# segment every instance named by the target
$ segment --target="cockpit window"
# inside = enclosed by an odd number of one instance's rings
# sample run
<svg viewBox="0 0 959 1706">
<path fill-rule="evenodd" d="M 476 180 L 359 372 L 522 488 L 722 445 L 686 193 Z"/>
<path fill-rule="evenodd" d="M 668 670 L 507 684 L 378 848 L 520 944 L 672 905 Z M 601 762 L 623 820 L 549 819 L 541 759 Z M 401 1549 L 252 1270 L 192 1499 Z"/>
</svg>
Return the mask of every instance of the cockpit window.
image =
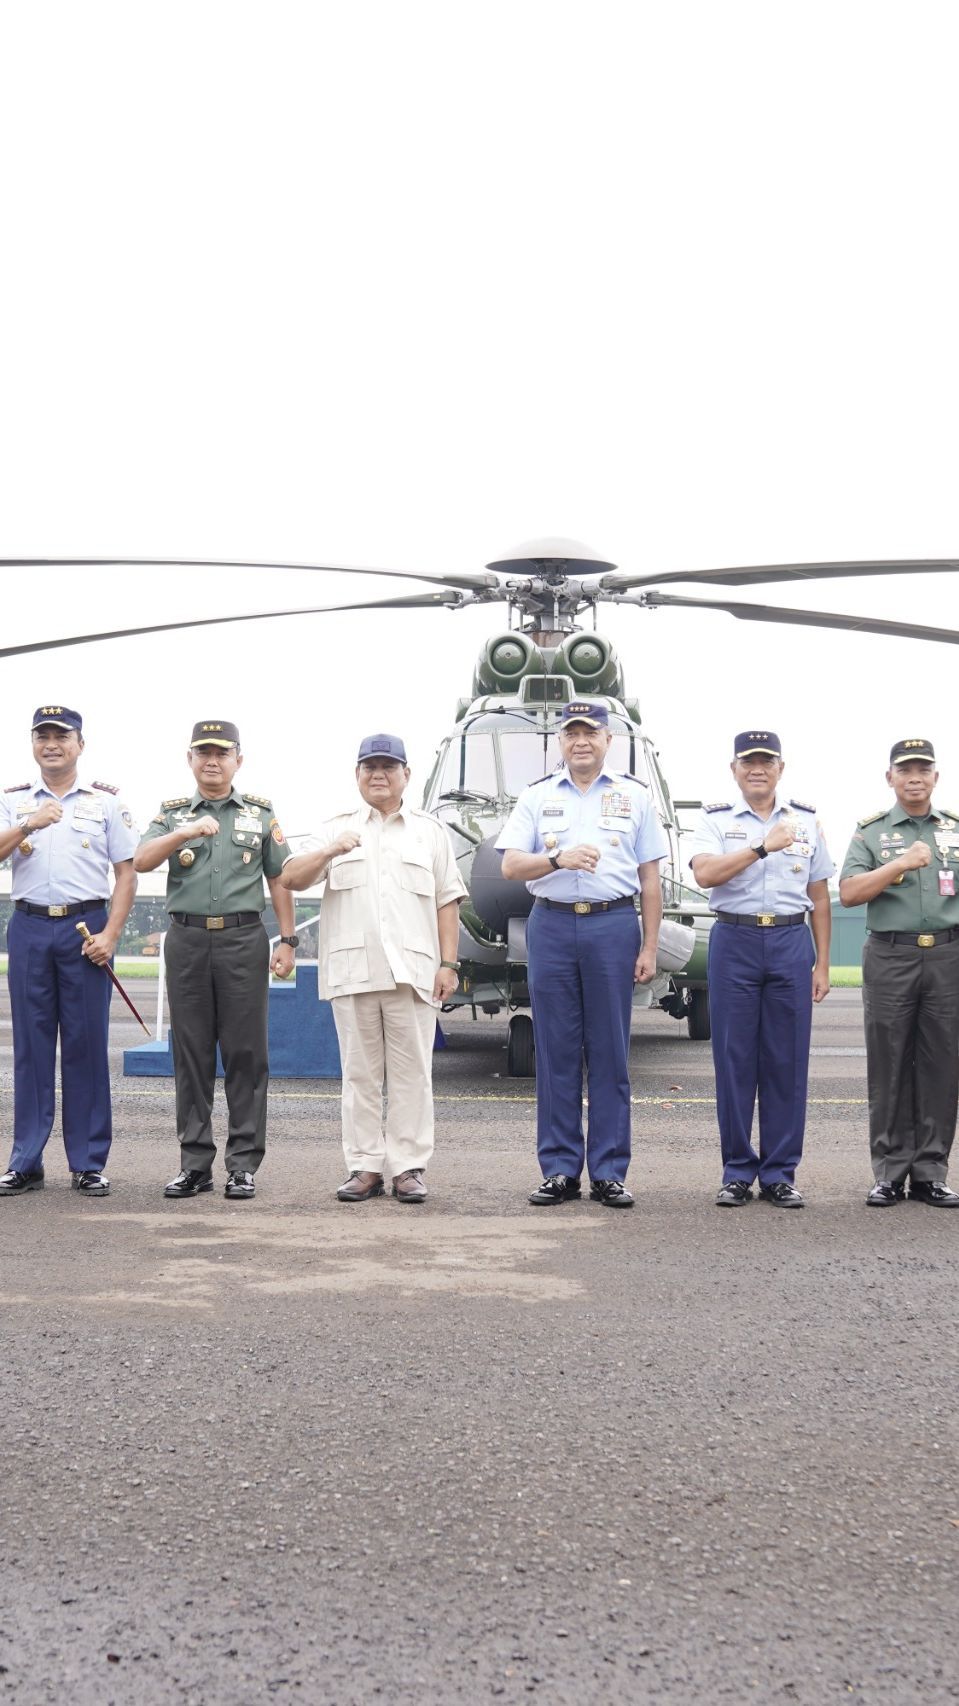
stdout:
<svg viewBox="0 0 959 1706">
<path fill-rule="evenodd" d="M 492 736 L 486 732 L 467 733 L 451 740 L 437 788 L 437 794 L 477 793 L 481 796 L 495 798 L 499 793 Z"/>
<path fill-rule="evenodd" d="M 515 799 L 526 786 L 560 767 L 562 760 L 556 733 L 544 734 L 533 731 L 512 731 L 503 729 L 499 736 L 501 762 L 506 793 Z M 644 781 L 648 779 L 642 742 L 626 733 L 614 733 L 609 750 L 608 763 L 612 769 L 632 774 Z"/>
</svg>

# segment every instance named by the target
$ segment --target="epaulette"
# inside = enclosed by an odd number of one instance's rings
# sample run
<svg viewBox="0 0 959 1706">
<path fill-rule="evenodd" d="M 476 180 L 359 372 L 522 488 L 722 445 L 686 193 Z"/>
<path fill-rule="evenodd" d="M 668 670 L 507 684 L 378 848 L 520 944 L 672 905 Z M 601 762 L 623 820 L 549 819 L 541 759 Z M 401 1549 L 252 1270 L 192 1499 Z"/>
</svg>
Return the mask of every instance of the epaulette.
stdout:
<svg viewBox="0 0 959 1706">
<path fill-rule="evenodd" d="M 648 789 L 650 784 L 642 778 L 627 772 L 616 772 L 614 774 L 623 779 L 640 785 Z"/>
<path fill-rule="evenodd" d="M 555 780 L 556 772 L 552 772 L 539 778 L 528 784 L 529 787 L 534 787 L 540 785 L 546 781 Z"/>
<path fill-rule="evenodd" d="M 32 784 L 28 782 L 23 784 L 10 785 L 4 789 L 4 793 L 12 793 L 20 791 L 26 791 L 32 789 Z"/>
<path fill-rule="evenodd" d="M 185 796 L 169 799 L 161 801 L 161 810 L 166 811 L 184 806 L 190 803 L 192 796 Z"/>
<path fill-rule="evenodd" d="M 808 803 L 799 801 L 795 799 L 790 799 L 788 804 L 798 809 L 806 811 L 815 814 L 816 808 Z"/>
<path fill-rule="evenodd" d="M 943 817 L 954 821 L 959 822 L 959 812 L 956 811 L 950 808 L 941 808 L 939 815 Z"/>
<path fill-rule="evenodd" d="M 99 781 L 93 781 L 92 788 L 103 791 L 115 796 L 119 794 L 119 787 Z"/>
<path fill-rule="evenodd" d="M 272 809 L 272 802 L 266 797 L 244 792 L 242 795 L 244 801 Z"/>
<path fill-rule="evenodd" d="M 857 826 L 859 828 L 863 828 L 887 816 L 887 809 L 882 809 L 874 813 L 859 820 Z"/>
<path fill-rule="evenodd" d="M 706 805 L 703 808 L 705 812 L 710 813 L 732 809 L 730 802 L 719 802 Z"/>
</svg>

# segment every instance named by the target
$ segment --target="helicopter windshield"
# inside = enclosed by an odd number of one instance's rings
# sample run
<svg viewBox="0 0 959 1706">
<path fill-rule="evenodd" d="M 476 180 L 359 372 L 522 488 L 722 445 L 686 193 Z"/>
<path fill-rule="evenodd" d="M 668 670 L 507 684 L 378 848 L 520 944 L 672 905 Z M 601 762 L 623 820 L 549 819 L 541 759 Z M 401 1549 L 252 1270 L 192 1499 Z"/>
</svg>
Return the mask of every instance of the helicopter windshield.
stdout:
<svg viewBox="0 0 959 1706">
<path fill-rule="evenodd" d="M 499 736 L 504 788 L 507 795 L 515 798 L 526 786 L 562 766 L 557 734 L 503 729 Z M 633 739 L 629 734 L 614 732 L 608 753 L 607 764 L 614 770 L 632 774 L 644 781 L 649 781 L 642 742 Z"/>
<path fill-rule="evenodd" d="M 450 742 L 438 789 L 439 796 L 462 793 L 472 793 L 484 798 L 496 798 L 499 792 L 492 735 L 484 731 L 455 738 Z"/>
</svg>

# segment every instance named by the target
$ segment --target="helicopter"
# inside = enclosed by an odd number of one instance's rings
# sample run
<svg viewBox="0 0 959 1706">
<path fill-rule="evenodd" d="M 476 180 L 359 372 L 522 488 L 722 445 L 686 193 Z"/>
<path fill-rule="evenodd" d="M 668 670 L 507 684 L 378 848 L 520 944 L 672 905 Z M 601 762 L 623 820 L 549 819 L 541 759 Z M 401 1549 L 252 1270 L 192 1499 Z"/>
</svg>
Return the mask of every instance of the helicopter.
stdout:
<svg viewBox="0 0 959 1706">
<path fill-rule="evenodd" d="M 558 722 L 565 703 L 580 696 L 603 702 L 609 712 L 612 766 L 636 777 L 648 788 L 670 844 L 663 875 L 664 916 L 691 929 L 695 946 L 682 969 L 663 971 L 635 997 L 686 1023 L 689 1036 L 700 1041 L 710 1035 L 706 955 L 711 916 L 706 896 L 682 880 L 680 812 L 701 802 L 672 798 L 636 699 L 627 696 L 621 666 L 611 642 L 597 630 L 599 606 L 713 609 L 743 620 L 840 629 L 959 644 L 959 631 L 881 619 L 713 598 L 680 596 L 658 590 L 669 583 L 743 586 L 822 579 L 956 571 L 959 558 L 792 564 L 628 574 L 579 541 L 548 537 L 523 543 L 479 570 L 432 576 L 415 571 L 330 564 L 260 563 L 178 558 L 0 558 L 0 567 L 154 567 L 254 568 L 299 573 L 343 573 L 429 582 L 432 590 L 353 603 L 273 610 L 136 626 L 0 648 L 0 657 L 181 629 L 362 609 L 461 609 L 474 604 L 506 604 L 508 626 L 485 642 L 476 664 L 471 695 L 459 698 L 452 729 L 441 741 L 424 789 L 423 807 L 444 823 L 470 894 L 460 911 L 460 987 L 447 1005 L 489 1014 L 510 1011 L 506 1066 L 510 1076 L 533 1077 L 535 1064 L 527 978 L 526 923 L 533 901 L 523 883 L 504 879 L 494 843 L 521 790 L 558 766 Z M 592 611 L 593 631 L 584 631 L 575 620 L 583 611 Z"/>
</svg>

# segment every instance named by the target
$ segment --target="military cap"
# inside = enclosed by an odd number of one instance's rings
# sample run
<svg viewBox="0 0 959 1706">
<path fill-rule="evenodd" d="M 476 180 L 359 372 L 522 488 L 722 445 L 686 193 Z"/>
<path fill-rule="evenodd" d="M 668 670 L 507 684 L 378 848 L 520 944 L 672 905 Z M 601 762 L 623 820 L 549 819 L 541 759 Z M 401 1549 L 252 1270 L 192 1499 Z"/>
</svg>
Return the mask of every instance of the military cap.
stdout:
<svg viewBox="0 0 959 1706">
<path fill-rule="evenodd" d="M 36 708 L 32 724 L 32 732 L 42 726 L 51 725 L 67 730 L 82 733 L 82 715 L 76 711 L 60 705 L 46 705 Z"/>
<path fill-rule="evenodd" d="M 737 734 L 734 741 L 734 755 L 737 760 L 756 754 L 763 754 L 781 759 L 782 755 L 781 741 L 778 735 L 770 731 L 759 731 L 751 730 Z"/>
<path fill-rule="evenodd" d="M 595 729 L 608 728 L 609 714 L 606 706 L 595 702 L 584 700 L 575 700 L 568 703 L 563 710 L 560 727 L 564 727 L 573 721 L 582 722 Z"/>
<path fill-rule="evenodd" d="M 362 738 L 360 744 L 356 763 L 375 758 L 387 758 L 397 761 L 405 766 L 408 762 L 404 741 L 399 737 L 381 733 Z"/>
<path fill-rule="evenodd" d="M 895 741 L 890 753 L 890 767 L 915 761 L 935 763 L 935 755 L 932 741 L 922 738 L 909 738 Z"/>
<path fill-rule="evenodd" d="M 233 722 L 222 720 L 208 720 L 195 723 L 191 738 L 191 748 L 203 745 L 213 745 L 227 748 L 234 745 L 239 749 L 240 741 L 238 728 Z"/>
</svg>

